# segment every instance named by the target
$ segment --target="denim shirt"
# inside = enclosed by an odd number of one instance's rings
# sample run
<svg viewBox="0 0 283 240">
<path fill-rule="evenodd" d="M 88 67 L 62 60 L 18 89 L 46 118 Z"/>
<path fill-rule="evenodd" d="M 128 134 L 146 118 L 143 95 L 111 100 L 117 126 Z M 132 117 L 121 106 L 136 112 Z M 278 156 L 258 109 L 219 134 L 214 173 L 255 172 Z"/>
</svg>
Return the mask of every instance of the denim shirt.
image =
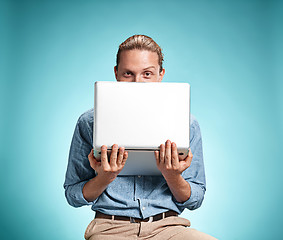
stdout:
<svg viewBox="0 0 283 240">
<path fill-rule="evenodd" d="M 191 164 L 182 174 L 183 178 L 191 185 L 191 197 L 186 201 L 181 203 L 176 200 L 172 194 L 163 176 L 117 176 L 115 180 L 109 184 L 102 194 L 92 202 L 88 202 L 83 196 L 82 191 L 84 184 L 96 176 L 94 171 L 89 165 L 88 155 L 93 147 L 93 120 L 94 110 L 91 109 L 80 116 L 76 125 L 70 149 L 67 169 L 64 186 L 66 199 L 71 206 L 78 207 L 85 205 L 92 205 L 92 210 L 111 215 L 127 216 L 137 218 L 146 218 L 169 210 L 173 210 L 179 214 L 186 208 L 193 210 L 201 206 L 204 196 L 206 188 L 205 175 L 203 160 L 202 140 L 199 125 L 195 117 L 191 115 L 190 130 L 190 146 L 193 156 Z"/>
</svg>

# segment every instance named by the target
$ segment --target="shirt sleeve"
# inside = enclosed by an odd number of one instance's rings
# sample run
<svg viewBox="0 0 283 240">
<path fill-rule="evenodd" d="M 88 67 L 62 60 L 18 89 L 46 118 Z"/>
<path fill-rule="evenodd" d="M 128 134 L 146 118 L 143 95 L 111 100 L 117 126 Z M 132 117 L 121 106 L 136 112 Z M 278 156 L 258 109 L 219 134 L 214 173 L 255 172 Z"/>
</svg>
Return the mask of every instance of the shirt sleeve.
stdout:
<svg viewBox="0 0 283 240">
<path fill-rule="evenodd" d="M 89 163 L 88 156 L 92 148 L 92 137 L 93 127 L 90 121 L 89 121 L 82 115 L 79 119 L 76 125 L 72 140 L 70 149 L 67 169 L 65 179 L 64 185 L 65 193 L 66 198 L 69 204 L 74 207 L 79 207 L 85 205 L 93 205 L 97 200 L 97 199 L 92 202 L 88 202 L 83 195 L 82 190 L 86 182 L 95 177 L 95 171 L 91 168 Z"/>
<path fill-rule="evenodd" d="M 191 190 L 191 194 L 190 198 L 186 201 L 182 203 L 179 202 L 174 199 L 175 204 L 181 209 L 187 208 L 191 210 L 194 210 L 200 207 L 203 201 L 206 188 L 205 171 L 204 169 L 203 156 L 202 139 L 199 125 L 196 119 L 192 115 L 191 119 L 190 132 L 190 146 L 193 156 L 193 158 L 190 167 L 183 172 L 182 175 L 186 181 L 190 184 Z"/>
</svg>

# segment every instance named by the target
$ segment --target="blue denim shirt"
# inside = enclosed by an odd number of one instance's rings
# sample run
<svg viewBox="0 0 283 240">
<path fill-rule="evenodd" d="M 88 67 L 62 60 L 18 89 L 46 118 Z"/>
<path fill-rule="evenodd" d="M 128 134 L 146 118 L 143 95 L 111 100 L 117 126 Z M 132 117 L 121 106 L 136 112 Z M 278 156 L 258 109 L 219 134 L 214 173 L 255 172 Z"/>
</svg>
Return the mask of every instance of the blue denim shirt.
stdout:
<svg viewBox="0 0 283 240">
<path fill-rule="evenodd" d="M 146 218 L 169 210 L 173 210 L 180 214 L 185 208 L 192 210 L 196 209 L 201 206 L 204 196 L 206 188 L 203 159 L 202 140 L 199 125 L 194 116 L 191 116 L 190 131 L 190 146 L 193 156 L 192 162 L 189 168 L 182 173 L 183 178 L 191 185 L 191 197 L 185 202 L 178 202 L 172 194 L 163 176 L 119 176 L 112 182 L 108 186 L 102 194 L 92 202 L 88 202 L 83 196 L 82 191 L 84 184 L 91 179 L 95 177 L 95 172 L 90 166 L 88 157 L 93 145 L 93 119 L 94 111 L 91 109 L 80 116 L 77 123 L 70 148 L 68 165 L 66 175 L 64 186 L 67 200 L 71 206 L 78 207 L 85 205 L 92 205 L 92 210 L 111 215 L 126 216 L 138 218 Z"/>
</svg>

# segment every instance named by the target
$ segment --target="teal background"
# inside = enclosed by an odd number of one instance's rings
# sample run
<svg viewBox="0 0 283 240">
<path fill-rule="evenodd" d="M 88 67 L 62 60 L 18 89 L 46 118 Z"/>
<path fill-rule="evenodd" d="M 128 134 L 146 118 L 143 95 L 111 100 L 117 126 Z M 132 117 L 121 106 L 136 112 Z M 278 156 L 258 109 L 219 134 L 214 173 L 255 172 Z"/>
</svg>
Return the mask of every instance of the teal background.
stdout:
<svg viewBox="0 0 283 240">
<path fill-rule="evenodd" d="M 283 239 L 282 220 L 282 150 L 283 118 L 282 48 L 283 1 L 242 0 L 238 1 L 211 0 L 185 1 L 59 1 L 3 0 L 0 6 L 0 37 L 1 120 L 0 137 L 1 163 L 0 167 L 1 193 L 1 210 L 0 239 L 83 239 L 84 231 L 94 215 L 88 206 L 76 209 L 67 204 L 64 195 L 63 186 L 70 144 L 77 118 L 85 111 L 93 107 L 93 83 L 98 80 L 114 80 L 113 70 L 117 50 L 120 43 L 133 34 L 148 34 L 164 49 L 166 74 L 163 81 L 190 82 L 192 94 L 192 113 L 197 117 L 202 130 L 207 181 L 207 191 L 202 207 L 194 211 L 187 210 L 181 215 L 191 220 L 192 227 L 221 239 Z"/>
</svg>

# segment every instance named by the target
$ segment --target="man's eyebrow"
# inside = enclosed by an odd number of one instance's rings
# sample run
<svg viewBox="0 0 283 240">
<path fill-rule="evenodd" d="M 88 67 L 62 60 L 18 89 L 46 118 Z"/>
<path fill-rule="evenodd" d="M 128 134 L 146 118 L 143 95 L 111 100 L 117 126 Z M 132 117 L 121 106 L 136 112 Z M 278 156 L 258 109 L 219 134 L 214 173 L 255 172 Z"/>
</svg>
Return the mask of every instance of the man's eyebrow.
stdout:
<svg viewBox="0 0 283 240">
<path fill-rule="evenodd" d="M 154 68 L 155 70 L 155 66 L 150 66 L 142 70 L 147 70 L 151 68 Z"/>
<path fill-rule="evenodd" d="M 132 71 L 126 68 L 122 70 L 125 72 L 132 72 Z"/>
</svg>

